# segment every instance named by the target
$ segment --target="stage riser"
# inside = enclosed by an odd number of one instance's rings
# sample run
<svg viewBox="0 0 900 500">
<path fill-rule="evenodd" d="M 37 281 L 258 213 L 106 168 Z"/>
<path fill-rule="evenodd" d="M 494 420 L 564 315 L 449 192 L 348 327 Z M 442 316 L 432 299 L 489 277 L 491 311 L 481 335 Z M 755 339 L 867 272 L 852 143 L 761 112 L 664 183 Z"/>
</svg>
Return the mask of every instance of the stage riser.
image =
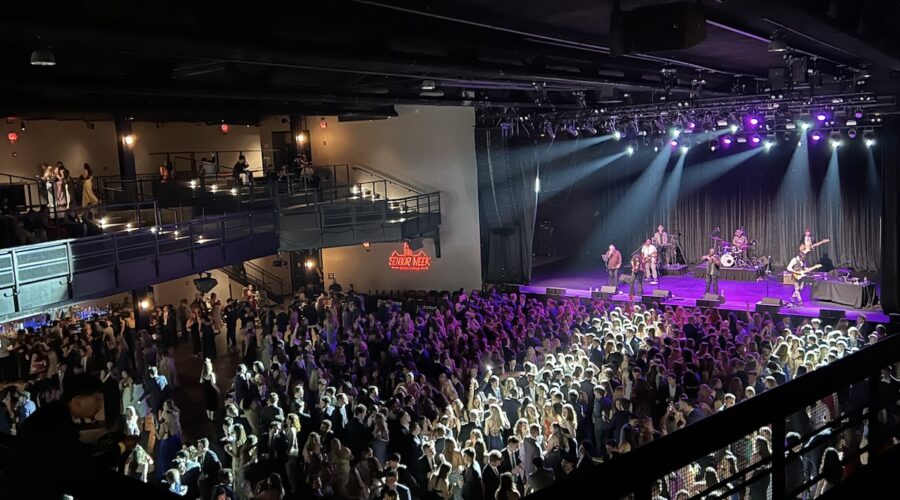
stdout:
<svg viewBox="0 0 900 500">
<path fill-rule="evenodd" d="M 756 281 L 759 275 L 759 270 L 756 268 L 721 268 L 719 278 L 720 281 L 726 280 L 729 281 Z M 706 279 L 706 269 L 705 264 L 694 268 L 693 277 Z"/>
</svg>

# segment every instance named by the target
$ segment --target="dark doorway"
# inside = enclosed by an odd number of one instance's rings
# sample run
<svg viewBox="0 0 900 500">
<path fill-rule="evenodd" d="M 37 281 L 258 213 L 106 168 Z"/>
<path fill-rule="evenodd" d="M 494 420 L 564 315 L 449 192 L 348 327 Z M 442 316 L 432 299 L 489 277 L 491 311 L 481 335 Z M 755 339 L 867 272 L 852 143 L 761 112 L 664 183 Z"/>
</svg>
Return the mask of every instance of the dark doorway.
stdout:
<svg viewBox="0 0 900 500">
<path fill-rule="evenodd" d="M 289 165 L 295 156 L 294 151 L 294 144 L 289 131 L 283 131 L 281 132 L 272 132 L 272 148 L 273 166 L 277 169 L 285 165 Z"/>
</svg>

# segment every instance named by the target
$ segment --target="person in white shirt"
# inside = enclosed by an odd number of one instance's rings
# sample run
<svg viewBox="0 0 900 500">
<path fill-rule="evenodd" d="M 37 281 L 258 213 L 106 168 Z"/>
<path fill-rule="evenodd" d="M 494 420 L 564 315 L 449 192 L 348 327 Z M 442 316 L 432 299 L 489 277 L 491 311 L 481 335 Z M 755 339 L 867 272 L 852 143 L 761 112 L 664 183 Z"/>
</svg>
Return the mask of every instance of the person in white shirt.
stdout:
<svg viewBox="0 0 900 500">
<path fill-rule="evenodd" d="M 652 242 L 657 248 L 660 253 L 664 258 L 667 266 L 671 263 L 671 257 L 668 250 L 669 240 L 669 236 L 661 223 L 657 228 L 657 229 L 652 238 Z"/>
<path fill-rule="evenodd" d="M 658 282 L 658 275 L 656 267 L 656 264 L 658 253 L 657 247 L 652 244 L 651 239 L 647 239 L 641 249 L 641 254 L 644 266 L 644 276 L 651 276 L 651 284 L 654 284 Z"/>
</svg>

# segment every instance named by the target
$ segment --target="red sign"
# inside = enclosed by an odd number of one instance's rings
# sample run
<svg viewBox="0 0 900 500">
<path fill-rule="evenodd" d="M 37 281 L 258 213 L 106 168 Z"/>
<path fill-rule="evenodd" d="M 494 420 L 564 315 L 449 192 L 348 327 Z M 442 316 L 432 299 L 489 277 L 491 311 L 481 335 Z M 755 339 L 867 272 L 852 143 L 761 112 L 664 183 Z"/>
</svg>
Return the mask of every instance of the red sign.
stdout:
<svg viewBox="0 0 900 500">
<path fill-rule="evenodd" d="M 391 269 L 402 271 L 422 271 L 430 269 L 431 258 L 422 250 L 413 252 L 407 243 L 404 243 L 403 254 L 393 251 L 389 259 L 389 265 Z"/>
</svg>

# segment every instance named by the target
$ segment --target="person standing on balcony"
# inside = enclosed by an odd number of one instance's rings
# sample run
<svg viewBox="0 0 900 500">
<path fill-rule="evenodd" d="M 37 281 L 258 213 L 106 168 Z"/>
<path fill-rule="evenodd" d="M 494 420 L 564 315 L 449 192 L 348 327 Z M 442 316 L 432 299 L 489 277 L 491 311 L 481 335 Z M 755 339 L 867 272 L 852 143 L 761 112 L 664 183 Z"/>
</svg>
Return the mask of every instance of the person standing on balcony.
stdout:
<svg viewBox="0 0 900 500">
<path fill-rule="evenodd" d="M 93 189 L 93 175 L 91 167 L 88 163 L 84 163 L 83 171 L 80 177 L 82 184 L 82 207 L 87 208 L 90 206 L 99 204 L 99 200 Z"/>
<path fill-rule="evenodd" d="M 241 186 L 244 184 L 244 180 L 245 176 L 249 173 L 249 165 L 244 155 L 240 155 L 237 162 L 233 165 L 232 172 L 233 182 L 235 186 Z"/>
</svg>

